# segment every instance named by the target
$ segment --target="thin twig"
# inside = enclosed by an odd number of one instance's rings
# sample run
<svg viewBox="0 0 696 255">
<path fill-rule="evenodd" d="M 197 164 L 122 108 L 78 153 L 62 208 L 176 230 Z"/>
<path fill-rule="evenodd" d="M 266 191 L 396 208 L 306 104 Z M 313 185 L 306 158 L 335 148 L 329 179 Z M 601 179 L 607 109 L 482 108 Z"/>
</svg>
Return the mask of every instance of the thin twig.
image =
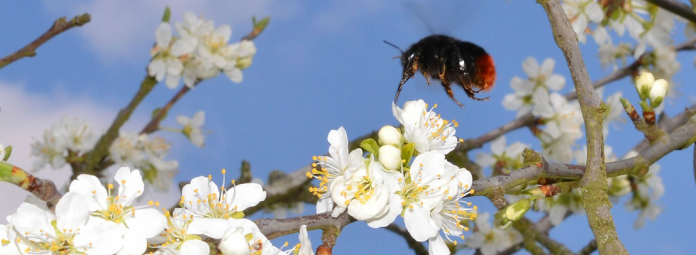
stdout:
<svg viewBox="0 0 696 255">
<path fill-rule="evenodd" d="M 676 1 L 672 0 L 647 0 L 647 1 L 660 7 L 664 9 L 690 21 L 691 22 L 696 23 L 696 13 L 687 5 L 681 2 Z"/>
<path fill-rule="evenodd" d="M 1 59 L 0 60 L 0 69 L 15 61 L 25 57 L 32 57 L 36 55 L 36 49 L 52 38 L 74 27 L 83 25 L 91 21 L 91 16 L 87 13 L 77 16 L 68 21 L 63 16 L 55 21 L 51 28 L 35 40 L 17 51 Z"/>
<path fill-rule="evenodd" d="M 386 229 L 404 238 L 406 241 L 409 247 L 414 250 L 415 254 L 420 255 L 428 255 L 429 253 L 428 251 L 422 243 L 415 240 L 407 230 L 399 226 L 392 223 L 386 227 Z"/>
<path fill-rule="evenodd" d="M 584 247 L 576 254 L 581 255 L 589 255 L 591 254 L 598 249 L 596 240 L 593 239 Z"/>
<path fill-rule="evenodd" d="M 190 90 L 189 86 L 183 86 L 165 105 L 165 106 L 159 109 L 159 110 L 151 119 L 140 132 L 140 134 L 149 134 L 158 130 L 159 129 L 159 125 L 162 119 L 167 115 L 170 108 Z M 195 86 L 199 82 L 196 82 Z"/>
</svg>

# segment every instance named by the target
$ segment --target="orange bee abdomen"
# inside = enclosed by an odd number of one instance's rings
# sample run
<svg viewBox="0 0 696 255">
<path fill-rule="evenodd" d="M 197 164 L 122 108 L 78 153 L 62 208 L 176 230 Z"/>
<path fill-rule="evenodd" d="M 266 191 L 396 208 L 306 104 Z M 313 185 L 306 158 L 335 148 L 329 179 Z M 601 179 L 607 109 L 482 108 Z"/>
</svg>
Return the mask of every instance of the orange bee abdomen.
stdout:
<svg viewBox="0 0 696 255">
<path fill-rule="evenodd" d="M 478 83 L 474 85 L 483 91 L 488 91 L 494 86 L 496 78 L 496 72 L 495 65 L 493 59 L 490 55 L 487 54 L 479 56 L 476 60 L 476 65 L 477 67 L 476 72 L 476 76 Z"/>
</svg>

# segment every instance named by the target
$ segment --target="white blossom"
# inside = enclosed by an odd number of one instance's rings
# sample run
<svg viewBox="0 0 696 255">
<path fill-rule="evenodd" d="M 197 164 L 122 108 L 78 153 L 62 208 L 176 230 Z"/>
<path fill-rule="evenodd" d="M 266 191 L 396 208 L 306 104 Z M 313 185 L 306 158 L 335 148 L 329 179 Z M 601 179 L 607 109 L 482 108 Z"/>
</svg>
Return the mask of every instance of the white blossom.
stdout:
<svg viewBox="0 0 696 255">
<path fill-rule="evenodd" d="M 604 19 L 604 12 L 598 2 L 594 0 L 565 0 L 561 5 L 565 11 L 578 38 L 581 43 L 585 43 L 586 39 L 585 33 L 588 28 L 588 22 L 599 23 Z"/>
<path fill-rule="evenodd" d="M 432 214 L 433 210 L 442 205 L 445 201 L 455 199 L 461 197 L 461 193 L 464 193 L 470 189 L 472 181 L 471 173 L 465 169 L 461 169 L 446 161 L 444 155 L 436 151 L 431 151 L 419 155 L 414 159 L 409 173 L 411 181 L 403 184 L 402 189 L 397 193 L 400 197 L 399 201 L 390 201 L 390 203 L 399 203 L 402 207 L 404 220 L 407 230 L 416 241 L 424 241 L 436 236 L 442 227 L 442 221 L 438 224 L 437 220 L 443 220 L 439 213 Z"/>
<path fill-rule="evenodd" d="M 61 168 L 67 163 L 66 159 L 71 153 L 75 156 L 80 155 L 91 150 L 96 142 L 96 138 L 91 130 L 91 126 L 88 122 L 74 118 L 63 117 L 59 122 L 54 124 L 51 129 L 44 132 L 43 141 L 35 141 L 32 145 L 32 156 L 38 157 L 34 164 L 34 170 L 39 170 L 45 167 L 46 164 L 50 164 L 52 168 L 57 169 Z"/>
<path fill-rule="evenodd" d="M 518 111 L 517 118 L 530 112 L 536 116 L 548 116 L 551 112 L 551 107 L 549 103 L 549 95 L 550 91 L 557 91 L 563 88 L 565 84 L 565 78 L 558 74 L 554 74 L 553 70 L 555 63 L 554 59 L 548 58 L 540 66 L 535 58 L 530 57 L 525 59 L 522 65 L 525 72 L 529 77 L 525 80 L 516 76 L 511 81 L 511 86 L 515 93 L 506 95 L 503 101 L 503 106 L 509 110 Z"/>
<path fill-rule="evenodd" d="M 177 116 L 177 122 L 184 126 L 182 132 L 193 144 L 199 147 L 203 147 L 204 143 L 205 135 L 202 129 L 202 127 L 205 121 L 205 113 L 202 111 L 197 111 L 193 117 L 194 118 L 189 118 L 183 115 Z"/>
<path fill-rule="evenodd" d="M 579 107 L 576 103 L 571 104 L 560 94 L 555 93 L 550 96 L 553 113 L 553 117 L 548 119 L 545 127 L 539 136 L 542 143 L 543 151 L 543 155 L 548 158 L 561 162 L 570 162 L 573 156 L 572 149 L 576 140 L 582 137 L 582 133 L 581 126 L 583 122 L 582 116 Z"/>
<path fill-rule="evenodd" d="M 381 227 L 390 224 L 401 211 L 393 212 L 387 215 L 390 211 L 389 203 L 394 203 L 391 198 L 391 194 L 399 189 L 398 183 L 398 179 L 403 178 L 398 172 L 386 172 L 380 163 L 375 161 L 371 158 L 368 163 L 357 169 L 350 178 L 345 179 L 342 175 L 336 178 L 331 187 L 331 198 L 337 204 L 332 214 L 335 218 L 341 213 L 347 209 L 348 214 L 352 216 L 358 220 L 365 221 L 375 227 Z"/>
<path fill-rule="evenodd" d="M 394 116 L 403 126 L 404 131 L 403 136 L 407 142 L 415 144 L 415 149 L 420 153 L 424 153 L 430 151 L 437 151 L 446 155 L 455 148 L 458 141 L 455 135 L 458 124 L 455 120 L 451 121 L 443 120 L 440 116 L 433 111 L 438 105 L 434 105 L 430 110 L 427 110 L 428 106 L 422 99 L 417 101 L 409 101 L 405 103 L 403 109 L 399 108 L 396 104 L 392 103 L 392 112 Z"/>
<path fill-rule="evenodd" d="M 9 220 L 16 230 L 19 249 L 27 253 L 38 254 L 114 254 L 120 250 L 124 244 L 123 236 L 124 232 L 117 224 L 111 221 L 97 220 L 90 217 L 89 204 L 90 198 L 74 192 L 68 192 L 61 199 L 55 207 L 55 214 L 30 203 L 24 203 L 17 209 L 17 213 L 10 216 Z"/>
<path fill-rule="evenodd" d="M 491 148 L 492 154 L 484 153 L 478 153 L 476 156 L 476 162 L 483 167 L 493 166 L 497 162 L 501 162 L 504 169 L 508 172 L 522 167 L 523 159 L 521 154 L 525 148 L 529 148 L 530 145 L 519 142 L 515 142 L 506 147 L 506 139 L 504 135 L 491 141 Z"/>
<path fill-rule="evenodd" d="M 126 167 L 121 167 L 115 175 L 114 179 L 119 186 L 118 191 L 115 195 L 112 191 L 113 184 L 108 185 L 108 191 L 95 176 L 83 174 L 79 175 L 77 179 L 71 182 L 69 191 L 83 195 L 83 196 L 92 198 L 88 203 L 91 216 L 116 223 L 125 232 L 124 237 L 124 248 L 117 254 L 142 254 L 147 247 L 147 239 L 159 234 L 164 228 L 166 224 L 166 219 L 157 209 L 151 208 L 138 207 L 133 205 L 137 198 L 142 195 L 144 189 L 144 185 L 140 171 L 136 170 L 132 171 Z"/>
<path fill-rule="evenodd" d="M 196 219 L 189 228 L 189 233 L 194 234 L 203 234 L 213 238 L 220 239 L 229 228 L 227 219 L 238 219 L 243 217 L 243 210 L 256 205 L 266 198 L 266 193 L 259 184 L 253 183 L 247 183 L 238 185 L 234 185 L 229 189 L 221 189 L 207 177 L 200 176 L 192 179 L 190 183 L 184 186 L 182 190 L 182 198 L 183 206 L 191 212 Z"/>
<path fill-rule="evenodd" d="M 308 177 L 320 180 L 319 187 L 309 190 L 320 198 L 317 204 L 317 213 L 323 213 L 333 210 L 333 202 L 331 198 L 333 183 L 336 178 L 341 177 L 345 180 L 349 179 L 355 171 L 364 166 L 364 160 L 362 156 L 363 153 L 361 149 L 355 149 L 349 153 L 348 148 L 348 141 L 347 134 L 344 128 L 340 127 L 339 129 L 330 131 L 327 138 L 330 144 L 329 151 L 329 156 L 316 156 L 312 159 L 318 162 L 313 165 L 312 171 L 307 173 Z M 336 213 L 342 212 L 341 209 L 337 209 Z"/>
</svg>

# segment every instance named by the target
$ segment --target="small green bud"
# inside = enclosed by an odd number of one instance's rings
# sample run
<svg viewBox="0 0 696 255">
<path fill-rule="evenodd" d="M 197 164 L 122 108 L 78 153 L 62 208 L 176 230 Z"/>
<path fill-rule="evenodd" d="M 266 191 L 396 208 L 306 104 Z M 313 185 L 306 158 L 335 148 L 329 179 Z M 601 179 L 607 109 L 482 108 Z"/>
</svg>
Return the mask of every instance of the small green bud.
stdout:
<svg viewBox="0 0 696 255">
<path fill-rule="evenodd" d="M 515 203 L 506 207 L 505 212 L 505 216 L 507 220 L 512 221 L 516 221 L 524 217 L 525 213 L 530 209 L 531 205 L 531 201 L 528 199 L 525 199 L 518 201 Z"/>
</svg>

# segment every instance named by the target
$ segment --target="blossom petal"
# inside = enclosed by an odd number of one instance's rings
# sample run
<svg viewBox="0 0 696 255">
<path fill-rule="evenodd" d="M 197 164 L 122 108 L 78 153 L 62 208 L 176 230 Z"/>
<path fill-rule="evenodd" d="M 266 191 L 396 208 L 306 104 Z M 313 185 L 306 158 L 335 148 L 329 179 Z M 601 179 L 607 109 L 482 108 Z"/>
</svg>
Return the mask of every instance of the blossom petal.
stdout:
<svg viewBox="0 0 696 255">
<path fill-rule="evenodd" d="M 89 217 L 89 208 L 88 201 L 91 199 L 81 194 L 72 192 L 69 192 L 65 195 L 64 195 L 56 206 L 55 211 L 57 222 L 57 229 L 63 229 L 76 230 L 85 225 Z"/>
<path fill-rule="evenodd" d="M 404 215 L 404 220 L 406 227 L 408 231 L 415 240 L 421 242 L 425 241 L 433 237 L 438 234 L 439 229 L 434 221 L 430 218 L 430 214 L 427 209 L 422 208 L 419 206 L 414 206 L 413 209 L 407 209 Z"/>
<path fill-rule="evenodd" d="M 525 73 L 530 77 L 535 77 L 539 76 L 539 65 L 536 59 L 532 57 L 528 57 L 523 61 L 522 66 Z"/>
<path fill-rule="evenodd" d="M 216 218 L 195 218 L 190 224 L 188 228 L 188 233 L 198 235 L 205 235 L 217 239 L 221 239 L 224 235 L 226 231 L 230 228 L 229 220 Z"/>
<path fill-rule="evenodd" d="M 333 208 L 334 201 L 330 198 L 332 197 L 322 197 L 317 201 L 316 208 L 316 213 L 319 214 L 327 212 L 330 212 Z"/>
<path fill-rule="evenodd" d="M 429 254 L 433 255 L 436 254 L 440 255 L 441 254 L 447 254 L 447 255 L 451 254 L 449 249 L 446 244 L 439 233 L 438 235 L 437 233 L 436 237 L 430 238 L 428 241 L 428 246 Z"/>
<path fill-rule="evenodd" d="M 266 196 L 266 192 L 263 190 L 262 186 L 256 183 L 246 183 L 244 184 L 236 185 L 236 187 L 229 189 L 226 195 L 228 204 L 232 205 L 238 211 L 242 211 L 248 208 L 256 205 L 261 201 L 265 200 Z"/>
<path fill-rule="evenodd" d="M 179 250 L 180 254 L 201 255 L 208 255 L 210 252 L 210 246 L 206 243 L 200 240 L 194 240 L 189 240 L 183 243 Z"/>
</svg>

